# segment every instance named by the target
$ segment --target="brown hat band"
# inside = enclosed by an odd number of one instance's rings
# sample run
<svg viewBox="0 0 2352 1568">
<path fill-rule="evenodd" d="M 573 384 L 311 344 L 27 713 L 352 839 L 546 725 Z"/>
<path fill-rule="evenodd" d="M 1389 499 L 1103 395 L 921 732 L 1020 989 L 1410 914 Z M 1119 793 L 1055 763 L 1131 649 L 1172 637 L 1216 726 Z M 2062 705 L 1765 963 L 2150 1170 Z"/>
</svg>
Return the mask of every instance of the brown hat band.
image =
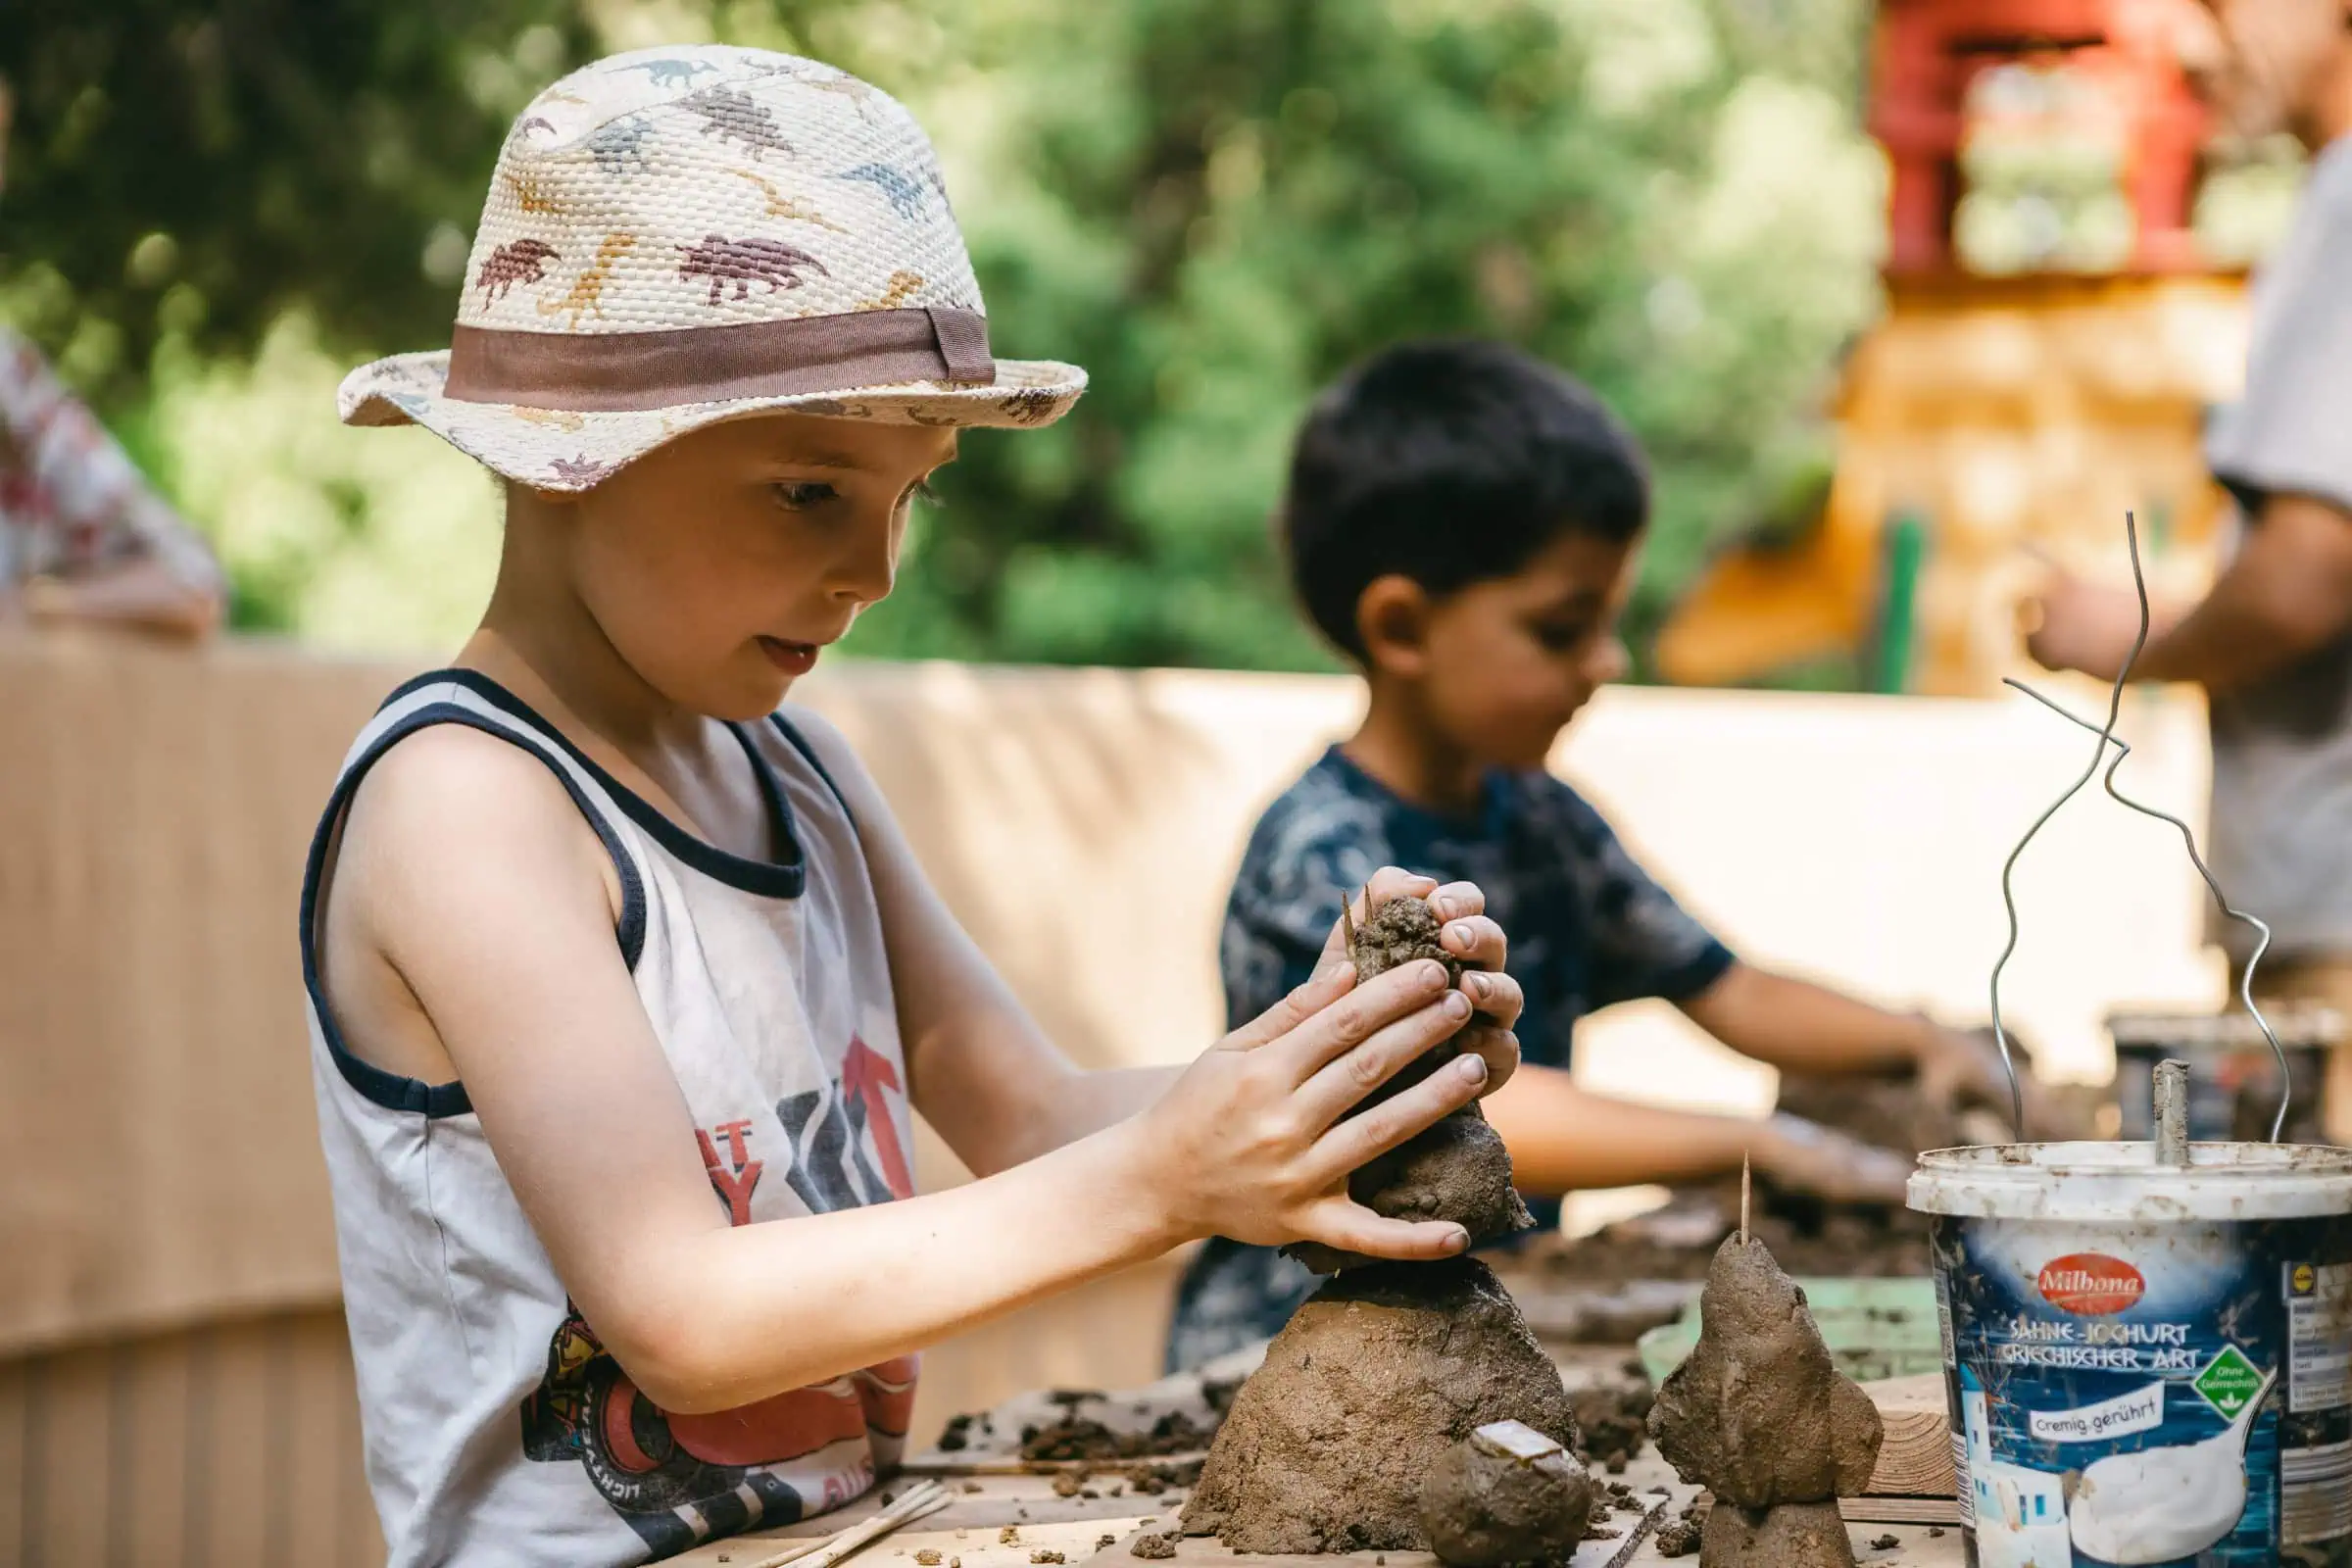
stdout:
<svg viewBox="0 0 2352 1568">
<path fill-rule="evenodd" d="M 694 328 L 623 333 L 549 333 L 456 326 L 443 395 L 459 401 L 518 405 L 570 412 L 641 412 L 697 403 L 833 393 L 918 381 L 978 386 L 993 385 L 996 373 L 983 314 L 956 309 L 895 309 Z"/>
</svg>

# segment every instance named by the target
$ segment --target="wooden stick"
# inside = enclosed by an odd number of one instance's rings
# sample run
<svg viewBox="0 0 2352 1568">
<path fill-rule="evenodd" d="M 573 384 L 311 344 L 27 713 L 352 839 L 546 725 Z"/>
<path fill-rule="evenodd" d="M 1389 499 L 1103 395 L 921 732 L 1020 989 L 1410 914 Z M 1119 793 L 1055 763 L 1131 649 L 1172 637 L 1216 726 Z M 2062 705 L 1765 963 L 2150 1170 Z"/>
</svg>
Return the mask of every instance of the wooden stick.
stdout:
<svg viewBox="0 0 2352 1568">
<path fill-rule="evenodd" d="M 1088 1472 L 1120 1480 L 1136 1469 L 1161 1465 L 1176 1467 L 1204 1460 L 1205 1448 L 1173 1453 L 1141 1455 L 1125 1458 L 1096 1458 L 1054 1460 L 1032 1460 L 1016 1457 L 933 1458 L 921 1457 L 906 1461 L 898 1468 L 901 1475 L 943 1477 L 1048 1477 L 1070 1472 Z"/>
<path fill-rule="evenodd" d="M 1357 929 L 1352 916 L 1352 906 L 1357 896 L 1346 896 L 1343 903 L 1342 925 L 1346 953 L 1352 966 L 1354 962 L 1357 945 Z M 1371 916 L 1368 899 L 1368 883 L 1361 894 L 1365 904 L 1367 924 Z"/>
<path fill-rule="evenodd" d="M 1740 1244 L 1743 1249 L 1748 1243 L 1751 1210 L 1751 1187 L 1750 1162 L 1748 1152 L 1743 1150 L 1739 1235 Z"/>
<path fill-rule="evenodd" d="M 921 1482 L 875 1516 L 861 1523 L 813 1541 L 797 1543 L 781 1551 L 751 1564 L 749 1568 L 784 1568 L 788 1564 L 807 1562 L 809 1568 L 829 1568 L 865 1545 L 905 1524 L 948 1507 L 954 1496 L 934 1482 Z"/>
<path fill-rule="evenodd" d="M 1627 1568 L 1642 1544 L 1660 1524 L 1673 1499 L 1669 1497 L 1659 1501 L 1631 1531 L 1622 1544 L 1608 1560 L 1603 1568 Z"/>
</svg>

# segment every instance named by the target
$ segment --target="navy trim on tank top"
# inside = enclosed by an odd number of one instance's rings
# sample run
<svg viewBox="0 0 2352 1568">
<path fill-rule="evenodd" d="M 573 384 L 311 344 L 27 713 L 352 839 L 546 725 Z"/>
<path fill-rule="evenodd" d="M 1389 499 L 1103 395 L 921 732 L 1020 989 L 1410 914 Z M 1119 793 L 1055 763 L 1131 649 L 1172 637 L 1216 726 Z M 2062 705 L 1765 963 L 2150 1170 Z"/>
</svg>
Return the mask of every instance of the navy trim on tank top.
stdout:
<svg viewBox="0 0 2352 1568">
<path fill-rule="evenodd" d="M 346 1083 L 361 1096 L 385 1108 L 441 1118 L 470 1113 L 470 1099 L 460 1080 L 438 1085 L 388 1071 L 354 1054 L 347 1048 L 323 991 L 318 972 L 315 943 L 318 898 L 328 847 L 341 824 L 353 795 L 369 770 L 397 744 L 420 730 L 444 724 L 460 724 L 509 743 L 538 759 L 562 784 L 612 858 L 622 892 L 622 908 L 614 931 L 625 964 L 633 972 L 642 954 L 647 918 L 646 893 L 635 865 L 615 832 L 562 762 L 530 740 L 457 703 L 433 703 L 397 721 L 347 768 L 331 793 L 306 859 L 299 906 L 301 962 L 304 982 L 330 1056 Z M 422 676 L 399 689 L 392 702 L 446 680 Z"/>
<path fill-rule="evenodd" d="M 770 721 L 808 763 L 830 793 L 855 830 L 856 816 L 834 777 L 802 733 L 780 712 L 770 714 Z"/>
<path fill-rule="evenodd" d="M 541 735 L 588 772 L 629 818 L 678 861 L 726 885 L 759 896 L 790 900 L 804 895 L 807 865 L 789 801 L 771 765 L 742 725 L 728 724 L 750 760 L 783 858 L 769 862 L 736 856 L 691 834 L 606 770 L 514 693 L 479 671 L 451 668 L 411 683 L 408 689 L 438 682 L 460 684 Z"/>
</svg>

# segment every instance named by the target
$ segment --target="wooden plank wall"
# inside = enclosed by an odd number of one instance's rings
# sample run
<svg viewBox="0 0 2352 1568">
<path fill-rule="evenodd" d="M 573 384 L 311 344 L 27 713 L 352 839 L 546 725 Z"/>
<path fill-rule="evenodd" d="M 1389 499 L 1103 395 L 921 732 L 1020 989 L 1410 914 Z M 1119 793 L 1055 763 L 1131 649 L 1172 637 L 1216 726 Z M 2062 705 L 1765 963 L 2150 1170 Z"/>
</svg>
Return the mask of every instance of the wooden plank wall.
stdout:
<svg viewBox="0 0 2352 1568">
<path fill-rule="evenodd" d="M 340 1311 L 326 1310 L 247 1319 L 0 1362 L 0 1565 L 12 1568 L 366 1568 L 384 1559 L 375 1514 L 366 1489 L 348 1343 Z"/>
<path fill-rule="evenodd" d="M 0 1361 L 0 1568 L 373 1568 L 385 1554 L 365 1479 L 351 1355 L 339 1308 L 254 1317 Z M 914 1423 L 915 1446 L 926 1445 L 950 1415 L 1040 1387 L 1132 1387 L 1154 1379 L 1180 1256 L 1169 1256 L 957 1335 L 927 1353 Z"/>
</svg>

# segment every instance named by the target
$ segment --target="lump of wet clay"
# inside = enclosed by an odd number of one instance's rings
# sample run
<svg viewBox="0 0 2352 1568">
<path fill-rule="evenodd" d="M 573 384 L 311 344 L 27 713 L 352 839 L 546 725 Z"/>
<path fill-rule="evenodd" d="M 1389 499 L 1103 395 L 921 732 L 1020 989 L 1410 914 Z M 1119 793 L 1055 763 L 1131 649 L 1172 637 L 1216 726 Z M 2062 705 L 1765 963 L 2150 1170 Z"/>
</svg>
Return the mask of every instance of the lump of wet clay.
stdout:
<svg viewBox="0 0 2352 1568">
<path fill-rule="evenodd" d="M 1571 1399 L 1515 1304 L 1483 1262 L 1459 1256 L 1440 1262 L 1368 1264 L 1340 1273 L 1303 1305 L 1269 1348 L 1263 1367 L 1241 1387 L 1182 1517 L 1188 1535 L 1217 1535 L 1233 1550 L 1267 1553 L 1428 1549 L 1418 1511 L 1422 1483 L 1449 1448 L 1492 1422 L 1515 1421 L 1569 1448 L 1577 1438 Z"/>
<path fill-rule="evenodd" d="M 1446 1115 L 1404 1144 L 1359 1168 L 1349 1180 L 1352 1199 L 1382 1216 L 1415 1221 L 1442 1219 L 1461 1224 L 1476 1244 L 1534 1227 L 1534 1220 L 1516 1189 L 1507 1149 L 1474 1103 Z M 1318 1274 L 1373 1260 L 1312 1242 L 1296 1244 L 1284 1250 Z"/>
<path fill-rule="evenodd" d="M 1584 1467 L 1560 1445 L 1516 1421 L 1485 1425 L 1445 1452 L 1423 1482 L 1419 1499 L 1419 1520 L 1437 1557 L 1455 1568 L 1502 1568 L 1505 1564 L 1563 1561 L 1574 1554 L 1593 1512 L 1594 1485 Z"/>
<path fill-rule="evenodd" d="M 1857 1568 L 1850 1536 L 1835 1500 L 1784 1504 L 1760 1511 L 1743 1508 L 1718 1501 L 1708 1514 L 1700 1544 L 1700 1568 Z"/>
<path fill-rule="evenodd" d="M 1348 928 L 1349 954 L 1360 984 L 1392 969 L 1422 958 L 1435 959 L 1446 966 L 1449 985 L 1458 981 L 1462 968 L 1459 960 L 1446 951 L 1441 942 L 1442 924 L 1425 899 L 1399 896 L 1383 905 L 1365 923 Z"/>
<path fill-rule="evenodd" d="M 1462 1225 L 1476 1244 L 1533 1227 L 1533 1219 L 1514 1187 L 1508 1151 L 1474 1103 L 1448 1114 L 1401 1146 L 1369 1162 L 1350 1176 L 1349 1191 L 1354 1200 L 1384 1217 L 1450 1221 Z M 1429 958 L 1445 964 L 1449 984 L 1458 982 L 1463 968 L 1441 945 L 1442 924 L 1425 899 L 1396 898 L 1384 905 L 1362 926 L 1346 925 L 1348 952 L 1360 984 L 1404 963 Z M 1422 1080 L 1455 1054 L 1452 1045 L 1438 1046 L 1399 1070 L 1356 1106 L 1364 1109 Z M 1373 1260 L 1311 1242 L 1285 1250 L 1314 1271 L 1326 1274 Z"/>
<path fill-rule="evenodd" d="M 1700 1299 L 1701 1331 L 1695 1349 L 1661 1387 L 1647 1422 L 1652 1440 L 1685 1481 L 1703 1483 L 1719 1502 L 1756 1510 L 1778 1504 L 1822 1502 L 1863 1491 L 1875 1465 L 1884 1431 L 1878 1410 L 1857 1385 L 1837 1371 L 1799 1287 L 1789 1280 L 1761 1242 L 1734 1235 L 1717 1250 Z"/>
</svg>

